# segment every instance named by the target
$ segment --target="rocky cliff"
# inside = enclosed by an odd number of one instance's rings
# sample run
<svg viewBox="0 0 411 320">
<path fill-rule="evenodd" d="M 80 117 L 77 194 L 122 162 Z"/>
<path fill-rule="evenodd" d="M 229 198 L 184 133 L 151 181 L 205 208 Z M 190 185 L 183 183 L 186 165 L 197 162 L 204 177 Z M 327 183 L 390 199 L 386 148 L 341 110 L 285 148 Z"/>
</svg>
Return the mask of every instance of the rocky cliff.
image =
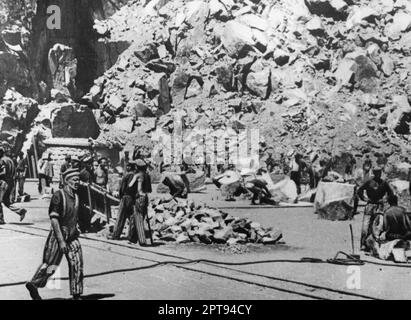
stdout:
<svg viewBox="0 0 411 320">
<path fill-rule="evenodd" d="M 187 128 L 205 126 L 215 129 L 244 125 L 259 127 L 263 140 L 281 153 L 296 149 L 309 154 L 324 152 L 349 151 L 357 154 L 374 153 L 397 156 L 409 152 L 411 108 L 411 2 L 404 0 L 376 0 L 366 1 L 342 0 L 295 0 L 279 1 L 257 0 L 225 0 L 195 1 L 173 0 L 129 1 L 125 6 L 124 1 L 44 1 L 39 1 L 30 30 L 1 33 L 0 62 L 4 54 L 7 63 L 0 63 L 8 87 L 40 101 L 39 109 L 51 100 L 58 104 L 80 104 L 90 109 L 96 119 L 98 139 L 112 140 L 124 145 L 149 144 L 151 134 L 156 127 L 165 127 L 172 133 L 174 116 L 177 111 Z M 66 18 L 63 30 L 53 31 L 44 29 L 45 9 L 51 3 L 61 5 Z M 22 41 L 30 33 L 29 41 Z"/>
</svg>

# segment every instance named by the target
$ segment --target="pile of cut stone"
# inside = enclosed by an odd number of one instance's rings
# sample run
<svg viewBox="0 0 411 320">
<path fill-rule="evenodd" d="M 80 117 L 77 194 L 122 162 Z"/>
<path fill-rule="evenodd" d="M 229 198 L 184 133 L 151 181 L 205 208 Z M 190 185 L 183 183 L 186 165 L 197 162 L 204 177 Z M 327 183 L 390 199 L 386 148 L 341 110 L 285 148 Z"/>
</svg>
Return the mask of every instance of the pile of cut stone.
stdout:
<svg viewBox="0 0 411 320">
<path fill-rule="evenodd" d="M 186 243 L 191 242 L 209 244 L 217 243 L 230 245 L 252 243 L 267 244 L 276 244 L 282 238 L 282 234 L 280 230 L 273 230 L 273 228 L 263 228 L 259 223 L 243 218 L 234 217 L 217 209 L 203 206 L 196 206 L 193 201 L 181 200 L 171 200 L 157 199 L 152 201 L 148 213 L 154 240 L 167 241 L 172 241 L 178 243 Z"/>
</svg>

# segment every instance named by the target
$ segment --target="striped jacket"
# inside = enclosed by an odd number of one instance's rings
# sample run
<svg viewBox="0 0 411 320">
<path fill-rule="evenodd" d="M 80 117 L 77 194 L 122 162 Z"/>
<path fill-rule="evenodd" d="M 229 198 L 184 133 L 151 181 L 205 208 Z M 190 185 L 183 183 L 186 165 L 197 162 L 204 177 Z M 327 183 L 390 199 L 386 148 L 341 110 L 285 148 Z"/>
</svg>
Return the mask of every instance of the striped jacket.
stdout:
<svg viewBox="0 0 411 320">
<path fill-rule="evenodd" d="M 0 160 L 0 179 L 5 181 L 9 181 L 14 179 L 16 172 L 16 168 L 14 163 L 12 159 L 6 156 L 3 156 Z"/>
</svg>

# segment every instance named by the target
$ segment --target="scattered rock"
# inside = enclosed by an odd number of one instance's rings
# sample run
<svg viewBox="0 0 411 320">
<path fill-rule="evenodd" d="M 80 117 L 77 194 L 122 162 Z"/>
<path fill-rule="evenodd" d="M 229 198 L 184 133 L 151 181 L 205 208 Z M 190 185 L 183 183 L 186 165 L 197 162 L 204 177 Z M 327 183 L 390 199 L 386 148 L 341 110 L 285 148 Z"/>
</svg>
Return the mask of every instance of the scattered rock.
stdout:
<svg viewBox="0 0 411 320">
<path fill-rule="evenodd" d="M 389 76 L 391 76 L 394 71 L 394 63 L 390 56 L 386 54 L 385 53 L 382 57 L 381 71 L 383 71 L 384 75 Z"/>
</svg>

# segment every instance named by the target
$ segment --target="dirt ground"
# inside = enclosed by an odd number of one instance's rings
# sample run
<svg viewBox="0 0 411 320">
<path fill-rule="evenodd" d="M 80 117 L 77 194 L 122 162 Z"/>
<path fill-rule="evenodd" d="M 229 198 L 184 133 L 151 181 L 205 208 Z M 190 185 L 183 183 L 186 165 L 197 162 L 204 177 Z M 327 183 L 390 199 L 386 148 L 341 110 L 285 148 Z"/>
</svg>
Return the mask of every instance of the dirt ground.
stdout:
<svg viewBox="0 0 411 320">
<path fill-rule="evenodd" d="M 84 234 L 81 239 L 83 247 L 85 264 L 85 298 L 92 299 L 287 299 L 410 299 L 411 270 L 409 265 L 397 265 L 361 255 L 368 262 L 362 266 L 348 266 L 325 263 L 326 259 L 334 257 L 338 251 L 351 252 L 349 224 L 353 226 L 356 251 L 358 251 L 362 214 L 356 216 L 354 220 L 337 222 L 318 219 L 311 207 L 301 208 L 285 208 L 253 207 L 245 200 L 227 204 L 220 200 L 215 189 L 210 186 L 207 193 L 189 195 L 196 201 L 219 207 L 233 215 L 250 218 L 266 227 L 272 226 L 283 230 L 282 244 L 268 246 L 252 245 L 243 247 L 239 250 L 230 250 L 226 247 L 214 245 L 168 244 L 151 247 L 142 247 L 123 241 L 111 241 L 95 234 Z M 24 223 L 19 223 L 17 216 L 10 212 L 6 212 L 7 225 L 0 227 L 0 253 L 2 262 L 0 276 L 0 299 L 29 299 L 23 284 L 31 277 L 41 261 L 43 246 L 50 227 L 47 212 L 48 201 L 34 199 L 26 204 L 28 214 Z M 46 299 L 63 299 L 69 297 L 66 262 L 63 262 L 55 277 L 41 293 Z M 318 263 L 300 262 L 303 257 L 323 259 Z M 27 188 L 29 193 L 35 194 L 33 182 Z"/>
</svg>

